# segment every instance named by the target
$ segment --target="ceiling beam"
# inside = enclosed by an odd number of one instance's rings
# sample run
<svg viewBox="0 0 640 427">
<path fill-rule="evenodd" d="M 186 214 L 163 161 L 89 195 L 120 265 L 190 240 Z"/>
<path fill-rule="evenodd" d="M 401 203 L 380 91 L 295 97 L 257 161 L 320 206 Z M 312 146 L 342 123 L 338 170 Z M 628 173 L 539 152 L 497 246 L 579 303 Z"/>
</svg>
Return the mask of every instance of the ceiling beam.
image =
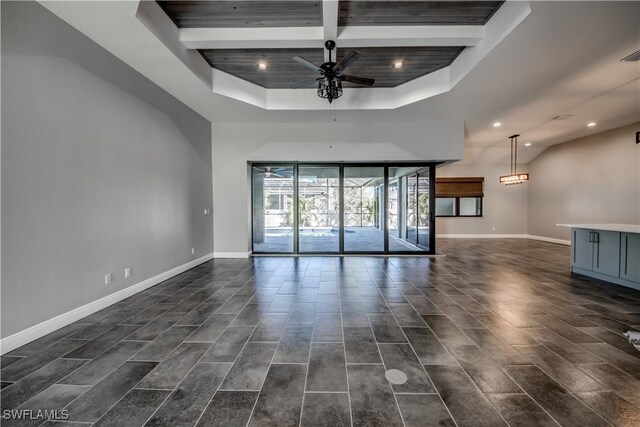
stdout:
<svg viewBox="0 0 640 427">
<path fill-rule="evenodd" d="M 324 31 L 323 27 L 268 27 L 266 28 L 183 28 L 179 30 L 179 40 L 186 49 L 234 49 L 305 48 L 322 48 Z"/>
<path fill-rule="evenodd" d="M 278 27 L 256 28 L 187 28 L 179 29 L 179 40 L 186 49 L 234 49 L 321 48 L 325 40 L 336 40 L 339 48 L 376 47 L 431 46 L 477 46 L 485 36 L 485 30 L 483 26 L 362 26 L 337 27 L 336 21 L 336 33 L 326 24 L 322 27 Z M 331 0 L 323 3 L 335 3 Z M 329 22 L 325 14 L 325 23 Z M 335 33 L 338 37 L 330 36 Z"/>
<path fill-rule="evenodd" d="M 324 41 L 331 40 L 337 41 L 338 31 L 339 0 L 323 0 L 322 4 L 323 12 L 323 30 Z M 329 61 L 329 52 L 325 49 L 324 53 L 325 57 L 325 61 Z"/>
<path fill-rule="evenodd" d="M 413 46 L 476 46 L 481 42 L 485 34 L 484 26 L 475 26 L 426 25 L 422 26 L 357 26 L 339 27 L 337 42 L 339 47 L 390 47 Z"/>
</svg>

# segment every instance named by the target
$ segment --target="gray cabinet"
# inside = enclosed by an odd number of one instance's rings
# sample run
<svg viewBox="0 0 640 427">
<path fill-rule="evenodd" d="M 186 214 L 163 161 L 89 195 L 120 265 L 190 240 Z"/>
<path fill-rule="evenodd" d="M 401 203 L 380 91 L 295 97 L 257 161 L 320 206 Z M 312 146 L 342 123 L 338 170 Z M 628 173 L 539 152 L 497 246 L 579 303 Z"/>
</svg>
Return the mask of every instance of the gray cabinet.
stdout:
<svg viewBox="0 0 640 427">
<path fill-rule="evenodd" d="M 636 282 L 640 282 L 640 234 L 621 233 L 621 246 L 620 269 L 620 277 L 624 279 Z"/>
<path fill-rule="evenodd" d="M 620 233 L 611 231 L 593 231 L 592 237 L 593 245 L 593 270 L 602 274 L 613 276 L 619 276 L 620 268 Z"/>
<path fill-rule="evenodd" d="M 572 228 L 571 243 L 571 268 L 573 272 L 597 278 L 603 280 L 635 288 L 640 290 L 640 234 L 598 230 L 582 228 Z"/>
<path fill-rule="evenodd" d="M 572 238 L 572 266 L 591 270 L 593 267 L 593 257 L 592 230 L 584 229 L 573 229 Z"/>
<path fill-rule="evenodd" d="M 572 267 L 592 271 L 611 276 L 619 276 L 620 268 L 620 233 L 618 232 L 583 229 L 574 228 L 572 235 Z"/>
</svg>

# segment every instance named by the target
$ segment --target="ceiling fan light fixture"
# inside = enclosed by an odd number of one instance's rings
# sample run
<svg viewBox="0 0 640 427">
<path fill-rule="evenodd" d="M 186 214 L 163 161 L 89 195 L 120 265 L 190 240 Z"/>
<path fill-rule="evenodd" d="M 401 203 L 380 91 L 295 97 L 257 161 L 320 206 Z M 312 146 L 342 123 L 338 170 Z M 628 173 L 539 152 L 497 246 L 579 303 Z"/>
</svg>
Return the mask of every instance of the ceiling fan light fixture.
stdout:
<svg viewBox="0 0 640 427">
<path fill-rule="evenodd" d="M 341 79 L 337 78 L 330 78 L 326 77 L 319 80 L 317 94 L 320 98 L 327 99 L 331 104 L 333 100 L 342 96 L 343 92 Z"/>
<path fill-rule="evenodd" d="M 256 66 L 259 70 L 264 71 L 268 69 L 269 67 L 269 65 L 264 61 L 259 61 Z"/>
<path fill-rule="evenodd" d="M 342 96 L 343 92 L 342 83 L 344 81 L 358 85 L 370 87 L 375 83 L 375 79 L 360 77 L 342 73 L 348 66 L 360 57 L 360 53 L 354 50 L 350 51 L 346 54 L 337 62 L 333 62 L 332 57 L 332 52 L 336 46 L 335 41 L 329 40 L 325 42 L 325 47 L 328 51 L 329 56 L 328 61 L 318 65 L 298 56 L 291 58 L 296 62 L 320 74 L 318 78 L 297 83 L 291 86 L 291 88 L 299 88 L 304 87 L 318 81 L 317 95 L 321 98 L 326 99 L 331 103 L 336 99 Z"/>
</svg>

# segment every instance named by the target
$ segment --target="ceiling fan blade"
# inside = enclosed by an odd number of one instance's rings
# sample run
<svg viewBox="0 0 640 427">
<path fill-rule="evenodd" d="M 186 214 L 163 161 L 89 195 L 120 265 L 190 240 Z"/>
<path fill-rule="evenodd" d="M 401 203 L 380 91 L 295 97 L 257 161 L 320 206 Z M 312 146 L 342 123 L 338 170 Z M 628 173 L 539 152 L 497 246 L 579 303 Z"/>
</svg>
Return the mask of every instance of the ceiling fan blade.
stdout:
<svg viewBox="0 0 640 427">
<path fill-rule="evenodd" d="M 334 67 L 334 70 L 339 70 L 341 71 L 347 68 L 349 65 L 360 57 L 360 53 L 354 50 L 352 50 L 346 54 Z"/>
<path fill-rule="evenodd" d="M 301 57 L 297 56 L 296 56 L 291 59 L 306 67 L 315 71 L 322 72 L 323 74 L 323 70 L 320 67 L 305 59 Z"/>
<path fill-rule="evenodd" d="M 290 86 L 290 88 L 294 89 L 304 87 L 316 82 L 317 81 L 323 78 L 324 77 L 319 77 L 319 78 L 307 80 L 305 81 L 299 82 Z"/>
<path fill-rule="evenodd" d="M 375 83 L 375 79 L 360 77 L 349 75 L 342 75 L 341 74 L 340 79 L 344 81 L 358 84 L 366 86 L 371 86 Z"/>
</svg>

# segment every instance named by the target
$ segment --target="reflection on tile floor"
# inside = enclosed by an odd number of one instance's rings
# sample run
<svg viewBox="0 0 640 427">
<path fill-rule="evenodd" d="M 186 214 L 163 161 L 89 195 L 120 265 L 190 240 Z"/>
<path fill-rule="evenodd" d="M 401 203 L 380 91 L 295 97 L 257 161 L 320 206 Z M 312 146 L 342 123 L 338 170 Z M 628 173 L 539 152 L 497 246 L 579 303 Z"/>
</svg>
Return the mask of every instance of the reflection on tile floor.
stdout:
<svg viewBox="0 0 640 427">
<path fill-rule="evenodd" d="M 568 275 L 568 247 L 528 240 L 441 240 L 439 250 L 448 256 L 436 258 L 301 257 L 211 261 L 2 356 L 1 409 L 68 410 L 70 424 L 49 422 L 43 425 L 202 426 L 290 426 L 549 425 L 578 426 L 640 426 L 640 354 L 620 334 L 640 326 L 640 291 Z M 398 369 L 408 376 L 404 384 L 391 384 L 384 376 L 388 369 Z M 44 420 L 2 420 L 2 425 L 40 425 Z"/>
<path fill-rule="evenodd" d="M 335 228 L 305 228 L 299 234 L 299 253 L 324 253 L 339 252 L 339 230 Z M 364 227 L 345 227 L 345 237 L 344 246 L 345 252 L 384 252 L 384 232 L 377 227 Z M 268 231 L 262 242 L 253 242 L 253 248 L 255 253 L 293 253 L 293 233 L 290 228 L 288 231 Z M 423 252 L 424 248 L 419 247 L 404 239 L 398 238 L 398 230 L 390 230 L 389 237 L 389 250 L 393 252 Z M 429 236 L 427 230 L 421 228 L 419 239 L 421 245 L 428 246 Z M 415 241 L 415 230 L 413 236 Z"/>
</svg>

